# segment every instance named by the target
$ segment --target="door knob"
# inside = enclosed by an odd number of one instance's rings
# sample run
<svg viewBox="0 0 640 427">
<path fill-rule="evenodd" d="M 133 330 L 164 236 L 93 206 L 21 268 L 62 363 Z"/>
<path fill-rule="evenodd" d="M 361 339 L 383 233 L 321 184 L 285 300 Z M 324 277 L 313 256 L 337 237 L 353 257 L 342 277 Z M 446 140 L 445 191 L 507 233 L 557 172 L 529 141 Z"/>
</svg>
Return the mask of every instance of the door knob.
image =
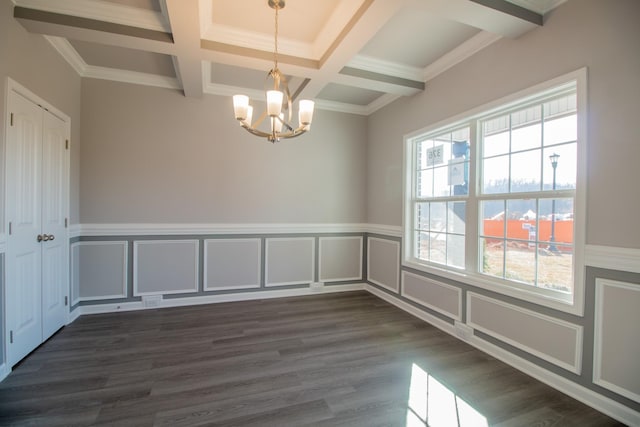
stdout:
<svg viewBox="0 0 640 427">
<path fill-rule="evenodd" d="M 42 242 L 44 239 L 43 235 L 39 234 L 37 237 L 37 242 Z"/>
<path fill-rule="evenodd" d="M 51 235 L 47 236 L 49 237 L 49 240 L 53 241 L 55 237 L 52 233 Z"/>
</svg>

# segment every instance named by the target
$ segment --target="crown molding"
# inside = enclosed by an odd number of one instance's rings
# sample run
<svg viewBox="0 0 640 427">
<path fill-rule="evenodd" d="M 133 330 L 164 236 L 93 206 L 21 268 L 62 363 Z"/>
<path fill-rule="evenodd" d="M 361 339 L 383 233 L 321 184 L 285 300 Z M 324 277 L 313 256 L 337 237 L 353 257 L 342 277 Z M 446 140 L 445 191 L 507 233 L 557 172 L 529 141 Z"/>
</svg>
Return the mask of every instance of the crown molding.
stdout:
<svg viewBox="0 0 640 427">
<path fill-rule="evenodd" d="M 158 31 L 168 33 L 172 32 L 170 26 L 163 14 L 159 12 L 137 8 L 101 0 L 88 1 L 84 0 L 12 0 L 14 5 L 26 8 L 68 15 L 112 23 Z"/>
<path fill-rule="evenodd" d="M 273 52 L 274 48 L 274 36 L 241 30 L 228 26 L 218 24 L 214 26 L 209 22 L 201 35 L 202 39 L 235 46 L 269 52 Z M 280 36 L 278 38 L 278 50 L 280 54 L 288 55 L 303 58 L 308 58 L 313 59 L 313 45 L 307 43 L 294 41 Z"/>
<path fill-rule="evenodd" d="M 388 93 L 381 96 L 369 104 L 367 105 L 366 109 L 367 115 L 373 114 L 373 113 L 389 104 L 390 104 L 402 96 L 397 94 Z"/>
<path fill-rule="evenodd" d="M 44 37 L 72 67 L 77 73 L 81 77 L 85 76 L 88 66 L 81 56 L 77 52 L 67 39 L 59 37 L 44 35 Z"/>
<path fill-rule="evenodd" d="M 502 38 L 501 36 L 487 31 L 482 31 L 464 42 L 429 65 L 423 71 L 423 76 L 422 81 L 426 82 L 430 80 L 473 55 L 483 49 Z"/>
<path fill-rule="evenodd" d="M 346 65 L 349 67 L 355 68 L 380 74 L 392 76 L 414 81 L 423 81 L 424 75 L 423 69 L 404 65 L 363 55 L 357 55 Z"/>
</svg>

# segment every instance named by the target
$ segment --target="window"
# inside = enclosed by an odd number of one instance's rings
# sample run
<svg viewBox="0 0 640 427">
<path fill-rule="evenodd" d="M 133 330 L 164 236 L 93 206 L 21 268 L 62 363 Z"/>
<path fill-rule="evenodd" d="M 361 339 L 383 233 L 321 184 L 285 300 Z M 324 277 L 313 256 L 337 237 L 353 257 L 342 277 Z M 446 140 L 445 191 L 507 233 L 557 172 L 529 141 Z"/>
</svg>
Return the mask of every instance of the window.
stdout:
<svg viewBox="0 0 640 427">
<path fill-rule="evenodd" d="M 502 101 L 406 137 L 405 249 L 404 264 L 471 284 L 575 313 L 581 312 L 583 295 L 581 248 L 584 243 L 584 222 L 583 171 L 585 166 L 580 118 L 584 116 L 583 96 L 586 74 L 584 70 L 538 86 Z"/>
</svg>

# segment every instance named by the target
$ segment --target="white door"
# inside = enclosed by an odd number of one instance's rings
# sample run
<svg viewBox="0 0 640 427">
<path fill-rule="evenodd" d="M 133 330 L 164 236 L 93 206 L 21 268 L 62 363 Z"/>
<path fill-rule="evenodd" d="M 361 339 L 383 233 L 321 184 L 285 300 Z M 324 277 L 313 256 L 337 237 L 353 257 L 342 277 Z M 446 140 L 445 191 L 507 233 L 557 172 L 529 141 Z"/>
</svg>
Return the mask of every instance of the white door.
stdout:
<svg viewBox="0 0 640 427">
<path fill-rule="evenodd" d="M 14 365 L 42 342 L 41 272 L 42 258 L 42 244 L 37 240 L 41 227 L 41 183 L 42 135 L 42 109 L 11 90 L 8 95 L 13 116 L 7 131 L 7 143 L 6 148 L 7 160 L 7 217 L 9 221 L 9 230 L 6 258 L 6 314 L 9 343 L 7 347 L 8 366 Z"/>
<path fill-rule="evenodd" d="M 66 323 L 67 308 L 68 272 L 68 238 L 66 225 L 68 180 L 67 173 L 67 152 L 65 147 L 67 142 L 67 127 L 65 122 L 49 112 L 45 110 L 43 119 L 42 164 L 41 231 L 43 238 L 41 245 L 42 251 L 42 319 L 43 341 L 48 338 Z"/>
<path fill-rule="evenodd" d="M 6 210 L 9 229 L 6 256 L 6 289 L 7 361 L 9 366 L 13 366 L 66 323 L 67 316 L 68 270 L 68 235 L 67 231 L 68 187 L 68 145 L 69 123 L 34 103 L 11 88 L 8 92 L 9 125 L 7 129 L 6 156 Z"/>
</svg>

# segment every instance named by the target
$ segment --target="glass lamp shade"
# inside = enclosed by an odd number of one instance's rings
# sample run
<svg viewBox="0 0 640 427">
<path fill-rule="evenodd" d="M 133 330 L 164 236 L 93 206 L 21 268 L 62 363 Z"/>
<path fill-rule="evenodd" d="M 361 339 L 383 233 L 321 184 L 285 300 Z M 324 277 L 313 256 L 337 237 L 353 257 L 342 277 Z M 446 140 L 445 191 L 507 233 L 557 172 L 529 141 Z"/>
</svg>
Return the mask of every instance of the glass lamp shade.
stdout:
<svg viewBox="0 0 640 427">
<path fill-rule="evenodd" d="M 268 90 L 267 93 L 267 114 L 272 117 L 276 117 L 281 113 L 283 97 L 283 93 L 279 91 L 275 90 Z"/>
<path fill-rule="evenodd" d="M 314 108 L 314 102 L 310 100 L 299 100 L 299 125 L 303 126 L 311 125 L 313 116 Z"/>
<path fill-rule="evenodd" d="M 245 120 L 242 121 L 245 125 L 251 127 L 253 111 L 253 108 L 250 104 L 247 109 L 247 112 Z"/>
<path fill-rule="evenodd" d="M 249 107 L 249 100 L 248 96 L 244 95 L 233 95 L 234 112 L 236 120 L 242 121 L 246 120 Z"/>
<path fill-rule="evenodd" d="M 282 131 L 283 123 L 282 121 L 284 117 L 285 116 L 281 113 L 276 117 L 271 117 L 272 125 L 272 131 L 276 131 L 274 132 L 279 133 Z"/>
</svg>

